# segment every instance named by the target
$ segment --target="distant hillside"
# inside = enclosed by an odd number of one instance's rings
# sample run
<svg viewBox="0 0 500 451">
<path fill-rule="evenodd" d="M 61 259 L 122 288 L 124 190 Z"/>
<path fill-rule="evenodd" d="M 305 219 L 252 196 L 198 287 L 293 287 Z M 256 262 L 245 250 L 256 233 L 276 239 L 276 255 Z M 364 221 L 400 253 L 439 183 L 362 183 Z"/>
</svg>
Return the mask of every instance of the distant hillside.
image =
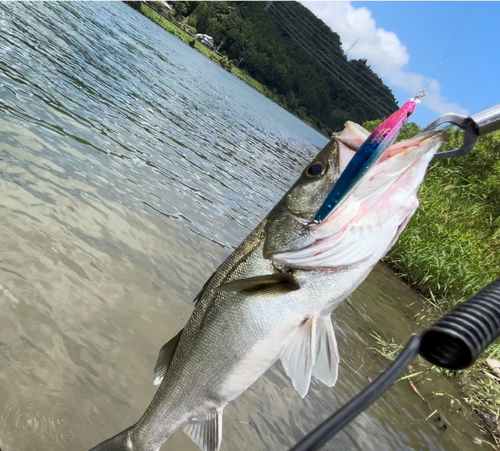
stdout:
<svg viewBox="0 0 500 451">
<path fill-rule="evenodd" d="M 341 129 L 346 120 L 352 120 L 358 123 L 384 118 L 397 109 L 397 104 L 391 91 L 363 60 L 347 60 L 342 48 L 340 37 L 305 7 L 296 2 L 202 2 L 179 1 L 167 3 L 174 9 L 167 14 L 193 32 L 206 34 L 213 37 L 220 54 L 227 55 L 233 66 L 237 66 L 270 90 L 277 101 L 291 112 L 313 123 L 326 133 Z"/>
<path fill-rule="evenodd" d="M 341 128 L 346 119 L 350 119 L 360 123 L 369 120 L 385 117 L 398 107 L 391 91 L 363 60 L 347 60 L 341 47 L 341 38 L 304 6 L 296 2 L 244 2 L 171 2 L 174 7 L 182 3 L 187 23 L 196 28 L 198 32 L 213 36 L 217 44 L 223 42 L 221 48 L 235 64 L 243 57 L 239 67 L 247 70 L 250 75 L 283 97 L 288 107 L 313 119 L 320 126 L 325 126 L 334 130 Z"/>
</svg>

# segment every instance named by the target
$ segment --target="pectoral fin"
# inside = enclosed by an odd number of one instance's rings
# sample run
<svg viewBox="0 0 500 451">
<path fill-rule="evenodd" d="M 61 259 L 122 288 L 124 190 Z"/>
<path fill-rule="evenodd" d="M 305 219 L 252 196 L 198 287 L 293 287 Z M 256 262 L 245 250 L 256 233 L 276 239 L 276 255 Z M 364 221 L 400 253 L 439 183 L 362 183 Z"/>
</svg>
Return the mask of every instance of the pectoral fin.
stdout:
<svg viewBox="0 0 500 451">
<path fill-rule="evenodd" d="M 300 288 L 299 284 L 291 274 L 282 273 L 284 274 L 275 274 L 252 277 L 244 279 L 235 280 L 222 285 L 215 289 L 215 291 L 234 292 L 247 295 L 258 296 L 274 296 L 283 295 Z"/>
<path fill-rule="evenodd" d="M 308 392 L 316 351 L 317 340 L 316 337 L 316 323 L 317 319 L 314 317 L 310 317 L 301 324 L 292 334 L 289 341 L 284 347 L 281 353 L 281 359 L 282 365 L 286 373 L 290 378 L 294 387 L 303 399 Z"/>
<path fill-rule="evenodd" d="M 184 429 L 189 436 L 199 447 L 203 451 L 218 451 L 221 445 L 222 433 L 222 409 L 218 409 L 211 412 L 208 417 L 200 419 L 193 419 Z"/>
<path fill-rule="evenodd" d="M 166 343 L 162 347 L 159 352 L 158 358 L 154 370 L 154 377 L 155 375 L 154 384 L 155 386 L 161 383 L 165 375 L 167 369 L 171 361 L 172 357 L 180 339 L 183 329 L 179 333 Z"/>
<path fill-rule="evenodd" d="M 329 315 L 324 317 L 319 317 L 317 321 L 316 338 L 317 336 L 316 357 L 315 362 L 313 367 L 312 374 L 319 380 L 328 386 L 334 386 L 337 380 L 339 357 L 337 344 L 331 319 Z"/>
</svg>

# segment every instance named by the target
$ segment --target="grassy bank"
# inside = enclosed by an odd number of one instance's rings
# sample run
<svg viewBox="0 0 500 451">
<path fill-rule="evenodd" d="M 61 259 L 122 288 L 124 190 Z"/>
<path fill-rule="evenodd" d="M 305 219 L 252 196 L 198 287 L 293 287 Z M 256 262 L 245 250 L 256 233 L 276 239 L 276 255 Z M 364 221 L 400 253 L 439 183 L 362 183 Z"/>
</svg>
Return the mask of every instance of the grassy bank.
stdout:
<svg viewBox="0 0 500 451">
<path fill-rule="evenodd" d="M 321 132 L 314 123 L 306 115 L 298 116 L 287 108 L 286 102 L 284 98 L 268 88 L 253 78 L 246 72 L 234 66 L 225 55 L 221 55 L 202 44 L 182 29 L 170 21 L 166 19 L 161 15 L 145 4 L 140 3 L 138 11 L 148 18 L 198 51 L 234 75 L 265 96 L 301 119 L 317 130 Z"/>
<path fill-rule="evenodd" d="M 385 260 L 406 281 L 425 296 L 428 302 L 424 307 L 427 320 L 437 317 L 458 303 L 470 297 L 486 285 L 500 277 L 500 131 L 481 138 L 475 149 L 466 157 L 433 161 L 419 193 L 420 207 Z M 500 383 L 491 378 L 485 362 L 485 358 L 500 360 L 500 341 L 492 345 L 478 362 L 469 370 L 446 373 L 455 377 L 461 386 L 465 399 L 486 421 L 490 429 L 500 442 Z M 454 129 L 449 129 L 450 137 L 442 150 L 458 149 L 463 141 L 462 134 Z M 412 124 L 403 132 L 408 137 L 418 132 L 418 127 Z M 373 128 L 376 123 L 369 123 L 367 128 Z"/>
<path fill-rule="evenodd" d="M 421 206 L 389 255 L 388 262 L 395 267 L 424 294 L 433 300 L 438 309 L 446 310 L 475 293 L 480 289 L 500 276 L 500 132 L 482 138 L 472 153 L 465 157 L 432 162 L 425 181 L 419 193 Z M 450 140 L 446 145 L 446 149 L 460 147 L 461 133 L 452 130 Z"/>
<path fill-rule="evenodd" d="M 198 41 L 191 35 L 172 22 L 166 19 L 161 15 L 145 4 L 141 3 L 138 10 L 146 17 L 172 34 L 213 61 L 225 68 L 232 69 L 228 62 L 227 58 L 210 49 Z M 259 85 L 262 90 L 264 87 L 254 80 L 257 85 Z"/>
<path fill-rule="evenodd" d="M 192 36 L 174 24 L 170 21 L 166 19 L 145 4 L 141 3 L 138 10 L 145 16 L 186 43 L 189 43 L 193 38 Z M 197 50 L 201 51 L 200 47 L 205 47 L 197 42 Z"/>
</svg>

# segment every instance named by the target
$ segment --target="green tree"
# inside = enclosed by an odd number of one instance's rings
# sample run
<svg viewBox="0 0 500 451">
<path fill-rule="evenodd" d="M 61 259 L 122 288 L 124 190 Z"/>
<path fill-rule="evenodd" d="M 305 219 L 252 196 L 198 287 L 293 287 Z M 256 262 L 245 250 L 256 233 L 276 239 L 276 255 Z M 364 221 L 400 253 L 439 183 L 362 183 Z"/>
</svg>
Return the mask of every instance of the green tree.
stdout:
<svg viewBox="0 0 500 451">
<path fill-rule="evenodd" d="M 224 43 L 219 50 L 230 60 L 239 61 L 239 67 L 274 93 L 275 100 L 301 117 L 308 118 L 321 129 L 340 130 L 347 119 L 360 123 L 370 120 L 379 119 L 398 109 L 393 94 L 367 64 L 366 60 L 347 60 L 342 50 L 340 37 L 299 2 L 273 2 L 269 9 L 264 2 L 172 2 L 177 18 L 189 17 L 188 24 L 196 28 L 197 32 L 207 34 L 213 37 L 217 45 Z M 350 84 L 357 83 L 355 88 L 345 87 Z M 301 41 L 297 43 L 297 36 L 301 36 Z M 287 20 L 285 27 L 283 17 Z"/>
</svg>

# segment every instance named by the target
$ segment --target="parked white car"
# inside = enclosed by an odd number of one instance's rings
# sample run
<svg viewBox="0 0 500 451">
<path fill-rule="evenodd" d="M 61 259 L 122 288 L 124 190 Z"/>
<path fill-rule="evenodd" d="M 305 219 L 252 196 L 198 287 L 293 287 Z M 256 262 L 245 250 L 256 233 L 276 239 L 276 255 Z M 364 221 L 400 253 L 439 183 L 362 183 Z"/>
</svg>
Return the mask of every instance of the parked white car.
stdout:
<svg viewBox="0 0 500 451">
<path fill-rule="evenodd" d="M 213 37 L 210 36 L 205 34 L 196 34 L 196 38 L 203 44 L 207 46 L 213 50 L 215 47 L 214 41 Z"/>
</svg>

